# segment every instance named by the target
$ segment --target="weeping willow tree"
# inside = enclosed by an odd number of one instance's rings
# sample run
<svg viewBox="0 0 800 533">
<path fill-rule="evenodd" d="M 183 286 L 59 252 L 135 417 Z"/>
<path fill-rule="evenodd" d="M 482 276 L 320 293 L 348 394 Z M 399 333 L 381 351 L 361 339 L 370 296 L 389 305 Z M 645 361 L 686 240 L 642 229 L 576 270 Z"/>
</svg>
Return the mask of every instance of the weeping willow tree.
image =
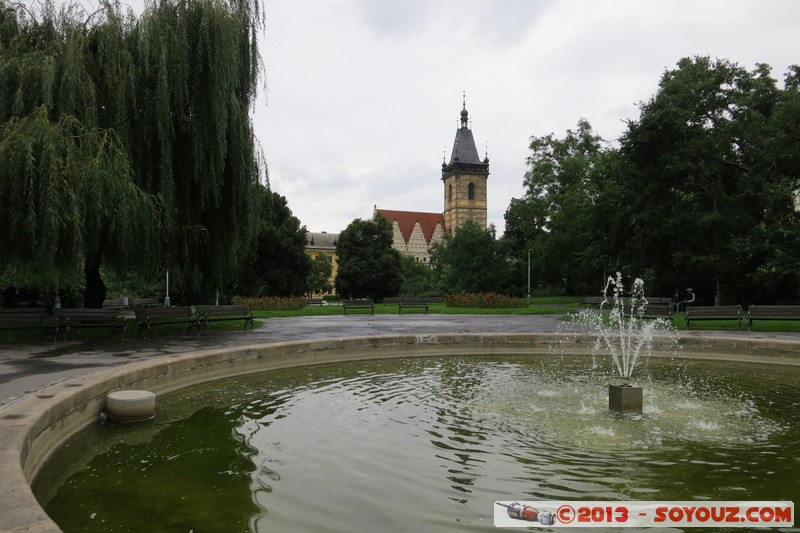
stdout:
<svg viewBox="0 0 800 533">
<path fill-rule="evenodd" d="M 33 268 L 43 277 L 57 279 L 83 267 L 86 306 L 99 306 L 106 295 L 100 266 L 123 272 L 151 273 L 168 269 L 178 275 L 185 300 L 207 297 L 237 270 L 245 251 L 252 247 L 254 207 L 251 192 L 258 182 L 261 165 L 248 113 L 255 99 L 260 70 L 256 37 L 263 23 L 258 3 L 208 0 L 150 3 L 139 18 L 123 13 L 118 3 L 104 2 L 91 14 L 75 3 L 56 10 L 51 2 L 32 8 L 2 0 L 0 11 L 0 203 L 0 268 Z"/>
<path fill-rule="evenodd" d="M 134 182 L 129 152 L 117 132 L 104 120 L 102 103 L 95 83 L 98 37 L 112 27 L 121 32 L 124 23 L 109 5 L 101 24 L 90 25 L 90 19 L 79 20 L 74 9 L 63 9 L 58 12 L 48 3 L 36 14 L 19 4 L 3 4 L 0 26 L 0 171 L 0 266 L 25 272 L 42 285 L 58 285 L 59 278 L 69 278 L 83 268 L 85 283 L 85 305 L 99 305 L 105 296 L 105 288 L 99 271 L 102 263 L 118 270 L 147 268 L 156 256 L 159 245 L 157 201 Z"/>
<path fill-rule="evenodd" d="M 255 237 L 257 210 L 255 189 L 261 168 L 249 115 L 250 108 L 254 105 L 260 72 L 256 38 L 262 22 L 258 3 L 200 0 L 183 2 L 163 1 L 148 7 L 137 26 L 134 37 L 137 54 L 138 103 L 132 117 L 132 129 L 138 133 L 131 140 L 136 181 L 142 188 L 158 196 L 169 214 L 163 221 L 167 242 L 166 266 L 180 273 L 180 285 L 184 294 L 194 300 L 207 298 L 238 270 Z"/>
</svg>

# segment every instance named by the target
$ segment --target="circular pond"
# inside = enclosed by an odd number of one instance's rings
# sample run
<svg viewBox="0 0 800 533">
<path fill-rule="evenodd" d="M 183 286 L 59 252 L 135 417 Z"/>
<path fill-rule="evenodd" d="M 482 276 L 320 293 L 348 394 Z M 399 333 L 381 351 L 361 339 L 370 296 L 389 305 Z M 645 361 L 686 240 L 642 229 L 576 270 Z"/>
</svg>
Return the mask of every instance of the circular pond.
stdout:
<svg viewBox="0 0 800 533">
<path fill-rule="evenodd" d="M 608 412 L 607 387 L 611 371 L 587 356 L 467 357 L 401 359 L 320 365 L 239 377 L 185 389 L 159 398 L 155 421 L 133 426 L 92 426 L 64 445 L 39 474 L 32 487 L 43 507 L 64 531 L 259 531 L 493 531 L 493 503 L 500 500 L 800 500 L 800 368 L 650 358 L 637 372 L 636 380 L 645 387 L 644 416 L 624 417 Z"/>
</svg>

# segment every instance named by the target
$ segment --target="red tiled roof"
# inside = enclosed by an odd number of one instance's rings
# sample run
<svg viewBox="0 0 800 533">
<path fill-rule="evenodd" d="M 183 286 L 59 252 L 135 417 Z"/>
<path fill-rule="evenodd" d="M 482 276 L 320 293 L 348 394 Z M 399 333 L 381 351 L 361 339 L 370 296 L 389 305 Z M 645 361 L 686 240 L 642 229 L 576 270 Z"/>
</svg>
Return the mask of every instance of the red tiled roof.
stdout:
<svg viewBox="0 0 800 533">
<path fill-rule="evenodd" d="M 408 242 L 415 225 L 418 221 L 426 241 L 430 245 L 436 225 L 440 224 L 443 230 L 445 229 L 445 221 L 442 213 L 415 212 L 379 209 L 376 211 L 391 222 L 397 222 L 400 230 L 405 242 Z"/>
</svg>

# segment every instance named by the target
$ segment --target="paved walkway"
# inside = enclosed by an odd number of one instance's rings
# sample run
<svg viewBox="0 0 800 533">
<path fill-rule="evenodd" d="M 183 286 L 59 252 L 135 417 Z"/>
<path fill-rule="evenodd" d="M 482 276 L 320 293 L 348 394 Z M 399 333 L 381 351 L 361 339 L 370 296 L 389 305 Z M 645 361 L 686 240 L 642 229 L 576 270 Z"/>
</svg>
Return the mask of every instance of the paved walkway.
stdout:
<svg viewBox="0 0 800 533">
<path fill-rule="evenodd" d="M 560 315 L 417 315 L 363 315 L 274 318 L 264 320 L 261 326 L 252 332 L 230 331 L 199 335 L 168 333 L 156 333 L 151 339 L 103 340 L 56 342 L 0 346 L 0 408 L 49 385 L 101 369 L 159 356 L 226 347 L 282 341 L 386 335 L 415 335 L 457 333 L 541 333 L 565 331 L 570 325 L 560 320 Z M 783 338 L 800 340 L 800 334 L 792 333 L 769 334 L 748 332 L 691 331 L 684 335 L 707 335 L 755 338 Z"/>
</svg>

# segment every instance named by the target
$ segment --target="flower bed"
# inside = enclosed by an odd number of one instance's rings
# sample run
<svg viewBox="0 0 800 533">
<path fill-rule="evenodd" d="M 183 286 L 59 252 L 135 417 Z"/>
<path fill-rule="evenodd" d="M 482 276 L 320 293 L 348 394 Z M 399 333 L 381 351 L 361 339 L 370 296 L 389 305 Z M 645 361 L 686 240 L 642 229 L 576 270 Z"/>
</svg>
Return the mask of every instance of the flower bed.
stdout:
<svg viewBox="0 0 800 533">
<path fill-rule="evenodd" d="M 276 311 L 295 310 L 302 309 L 305 305 L 307 301 L 307 297 L 252 297 L 234 296 L 232 299 L 233 303 L 243 305 L 249 306 L 251 310 L 265 310 Z"/>
<path fill-rule="evenodd" d="M 449 294 L 445 295 L 444 300 L 448 307 L 459 308 L 522 308 L 527 306 L 527 299 L 492 293 L 462 293 L 460 294 Z"/>
</svg>

